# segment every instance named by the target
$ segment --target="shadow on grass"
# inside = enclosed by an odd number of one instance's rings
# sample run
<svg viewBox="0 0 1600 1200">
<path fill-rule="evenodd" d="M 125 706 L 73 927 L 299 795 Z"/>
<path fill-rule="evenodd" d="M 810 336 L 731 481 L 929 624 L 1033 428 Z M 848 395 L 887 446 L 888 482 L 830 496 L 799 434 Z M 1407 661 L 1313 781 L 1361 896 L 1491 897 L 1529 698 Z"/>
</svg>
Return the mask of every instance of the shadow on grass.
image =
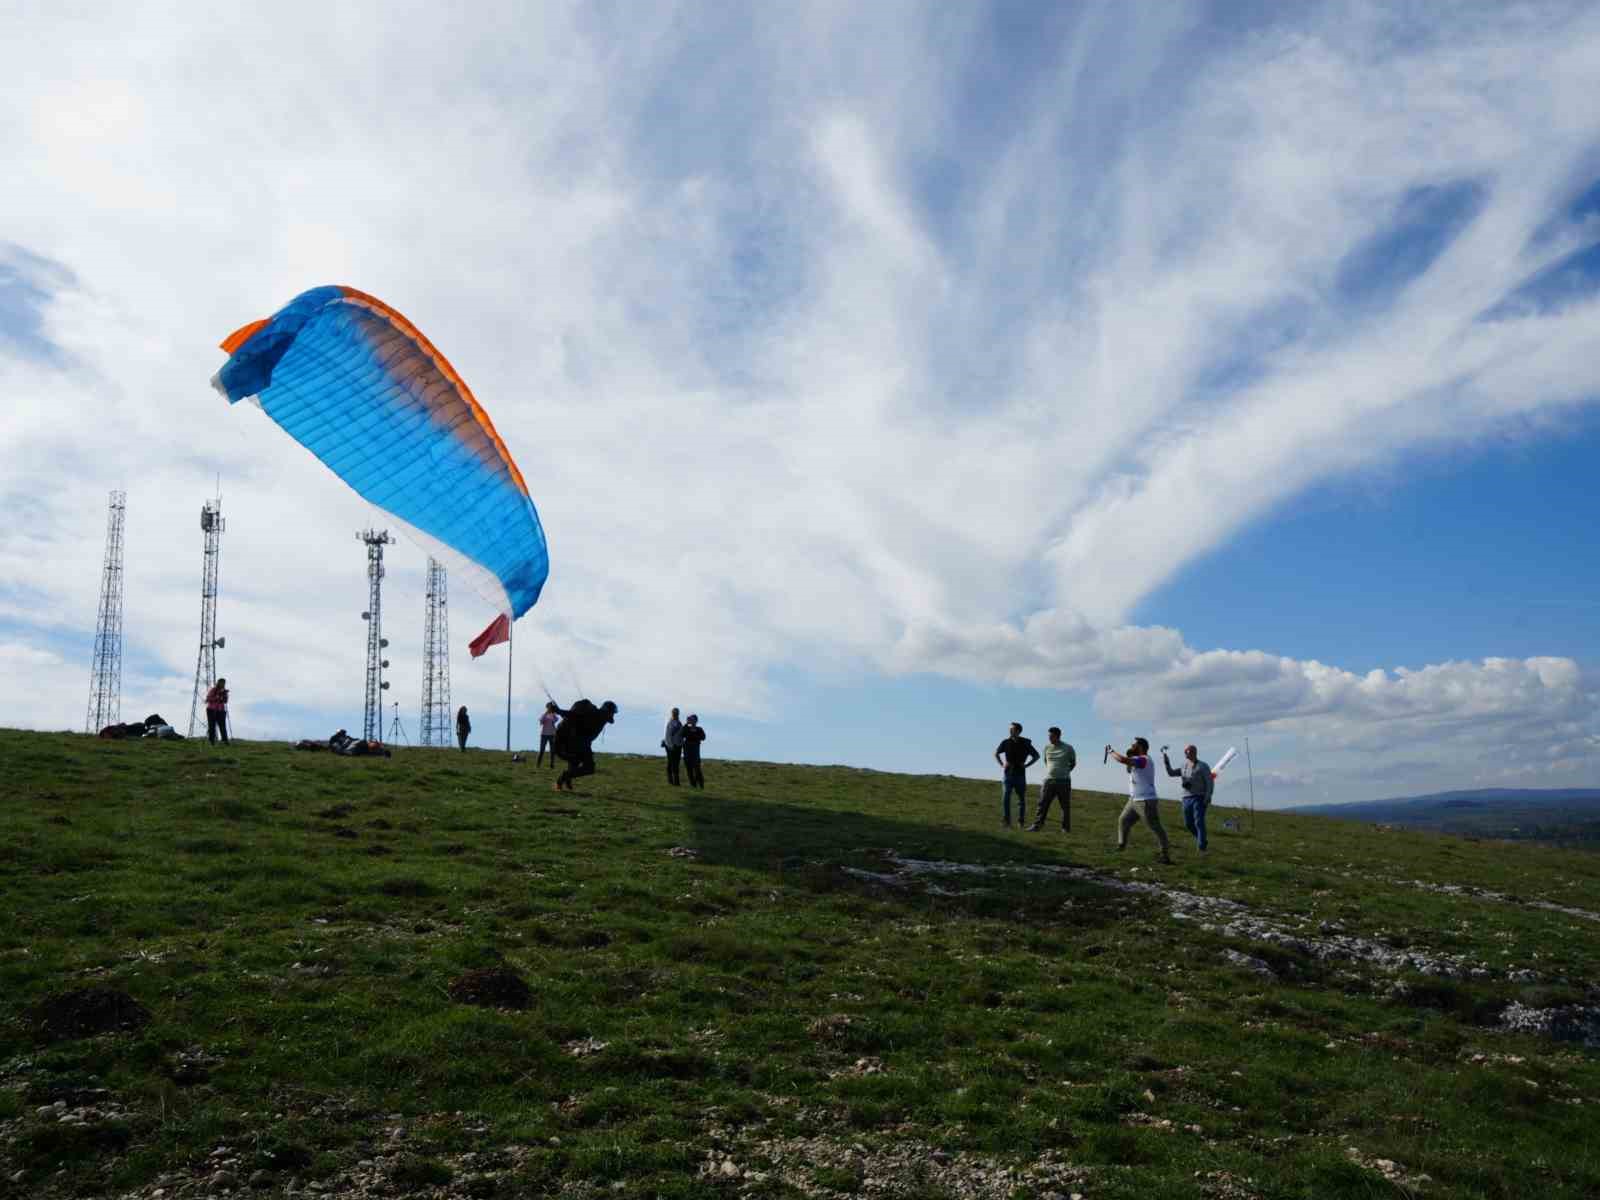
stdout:
<svg viewBox="0 0 1600 1200">
<path fill-rule="evenodd" d="M 693 831 L 692 845 L 704 862 L 756 869 L 788 869 L 804 861 L 823 860 L 870 869 L 890 851 L 903 857 L 985 865 L 1077 866 L 1071 855 L 1074 836 L 1050 827 L 1037 834 L 1000 830 L 992 834 L 911 818 L 891 818 L 869 813 L 700 794 L 684 807 Z"/>
<path fill-rule="evenodd" d="M 687 808 L 691 829 L 690 844 L 701 864 L 767 872 L 812 892 L 855 892 L 884 899 L 924 902 L 930 898 L 955 907 L 990 914 L 1006 910 L 1020 917 L 1075 897 L 1098 903 L 1126 905 L 1133 900 L 1084 880 L 1021 871 L 1016 868 L 1082 866 L 1071 857 L 1071 837 L 1055 829 L 1033 835 L 1016 831 L 988 834 L 932 822 L 896 819 L 858 811 L 843 811 L 723 797 L 697 796 Z M 1001 869 L 949 874 L 908 872 L 902 868 L 905 858 Z"/>
</svg>

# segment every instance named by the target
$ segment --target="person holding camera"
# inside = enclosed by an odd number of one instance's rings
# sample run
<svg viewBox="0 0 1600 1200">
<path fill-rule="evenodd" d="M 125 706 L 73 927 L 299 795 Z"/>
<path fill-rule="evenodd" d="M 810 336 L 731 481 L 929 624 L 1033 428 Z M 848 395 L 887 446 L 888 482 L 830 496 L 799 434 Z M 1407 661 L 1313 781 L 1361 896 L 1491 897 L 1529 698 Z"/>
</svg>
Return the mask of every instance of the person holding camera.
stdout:
<svg viewBox="0 0 1600 1200">
<path fill-rule="evenodd" d="M 1126 767 L 1129 775 L 1129 799 L 1119 818 L 1117 848 L 1119 852 L 1126 849 L 1128 833 L 1134 824 L 1141 820 L 1145 822 L 1157 839 L 1160 846 L 1160 862 L 1171 865 L 1168 838 L 1160 819 L 1153 763 L 1149 755 L 1149 744 L 1146 738 L 1136 737 L 1125 754 L 1118 754 L 1108 744 L 1105 755 L 1115 759 Z"/>
</svg>

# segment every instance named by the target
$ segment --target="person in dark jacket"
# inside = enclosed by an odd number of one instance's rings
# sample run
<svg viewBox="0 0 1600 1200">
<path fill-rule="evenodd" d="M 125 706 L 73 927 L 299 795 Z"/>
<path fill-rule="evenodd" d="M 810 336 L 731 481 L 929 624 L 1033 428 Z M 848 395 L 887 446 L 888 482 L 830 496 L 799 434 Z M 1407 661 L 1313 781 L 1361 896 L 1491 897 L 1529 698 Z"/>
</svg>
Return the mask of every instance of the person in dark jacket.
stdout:
<svg viewBox="0 0 1600 1200">
<path fill-rule="evenodd" d="M 460 750 L 464 752 L 472 727 L 466 705 L 460 706 L 456 715 L 456 733 Z"/>
<path fill-rule="evenodd" d="M 687 774 L 689 785 L 694 788 L 704 789 L 705 784 L 701 761 L 701 745 L 708 736 L 699 722 L 697 714 L 690 714 L 686 719 L 682 729 L 683 764 Z"/>
<path fill-rule="evenodd" d="M 1039 759 L 1039 753 L 1030 740 L 1021 736 L 1023 725 L 1014 722 L 1009 726 L 1008 737 L 997 746 L 994 757 L 1003 770 L 1003 826 L 1010 827 L 1011 796 L 1014 791 L 1018 799 L 1018 827 L 1026 826 L 1026 769 Z"/>
<path fill-rule="evenodd" d="M 556 709 L 563 719 L 556 731 L 553 749 L 568 765 L 555 782 L 554 790 L 574 791 L 573 780 L 595 773 L 596 768 L 591 744 L 614 719 L 618 711 L 617 704 L 608 700 L 598 707 L 586 699 L 579 699 L 567 710 Z"/>
</svg>

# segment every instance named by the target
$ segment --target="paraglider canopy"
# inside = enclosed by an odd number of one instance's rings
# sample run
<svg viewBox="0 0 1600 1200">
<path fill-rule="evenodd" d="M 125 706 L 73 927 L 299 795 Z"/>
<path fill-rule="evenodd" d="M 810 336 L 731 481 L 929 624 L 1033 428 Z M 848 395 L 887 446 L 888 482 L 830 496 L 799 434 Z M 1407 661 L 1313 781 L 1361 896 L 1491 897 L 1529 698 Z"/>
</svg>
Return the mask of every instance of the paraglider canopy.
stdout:
<svg viewBox="0 0 1600 1200">
<path fill-rule="evenodd" d="M 220 344 L 231 355 L 211 382 L 232 404 L 248 398 L 366 500 L 384 511 L 425 551 L 468 579 L 492 606 L 514 621 L 536 604 L 549 573 L 546 537 L 523 476 L 486 412 L 449 362 L 413 324 L 383 301 L 351 287 L 324 286 L 301 293 L 271 317 L 242 326 Z"/>
</svg>

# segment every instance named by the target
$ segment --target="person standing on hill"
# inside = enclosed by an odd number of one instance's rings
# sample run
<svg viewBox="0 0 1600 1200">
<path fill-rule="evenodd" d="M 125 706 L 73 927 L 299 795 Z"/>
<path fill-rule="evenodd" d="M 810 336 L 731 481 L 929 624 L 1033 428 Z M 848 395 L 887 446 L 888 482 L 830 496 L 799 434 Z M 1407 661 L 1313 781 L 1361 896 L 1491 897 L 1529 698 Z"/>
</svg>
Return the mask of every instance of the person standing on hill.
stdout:
<svg viewBox="0 0 1600 1200">
<path fill-rule="evenodd" d="M 701 745 L 706 739 L 707 735 L 696 714 L 689 714 L 682 729 L 683 763 L 688 775 L 689 785 L 694 788 L 704 789 L 705 783 L 701 763 Z"/>
<path fill-rule="evenodd" d="M 1018 826 L 1026 825 L 1026 768 L 1039 760 L 1040 755 L 1029 739 L 1021 737 L 1023 725 L 1013 722 L 1009 727 L 1009 736 L 998 745 L 994 757 L 1003 770 L 1002 804 L 1003 808 L 1003 825 L 1010 828 L 1011 796 L 1014 790 L 1018 799 Z"/>
<path fill-rule="evenodd" d="M 1049 727 L 1046 747 L 1041 754 L 1045 763 L 1045 776 L 1041 784 L 1038 814 L 1034 823 L 1026 828 L 1035 833 L 1042 828 L 1053 800 L 1059 800 L 1063 832 L 1070 832 L 1071 773 L 1076 765 L 1075 750 L 1070 744 L 1062 741 L 1060 727 Z"/>
<path fill-rule="evenodd" d="M 1129 829 L 1142 818 L 1149 827 L 1160 845 L 1160 862 L 1171 864 L 1168 839 L 1159 815 L 1153 762 L 1149 756 L 1149 743 L 1144 737 L 1137 737 L 1130 746 L 1126 754 L 1118 754 L 1108 744 L 1106 753 L 1126 767 L 1129 775 L 1129 799 L 1119 818 L 1117 850 L 1125 850 Z"/>
<path fill-rule="evenodd" d="M 458 708 L 455 724 L 459 748 L 463 753 L 466 748 L 467 740 L 472 728 L 467 707 L 463 705 Z"/>
<path fill-rule="evenodd" d="M 1174 768 L 1163 746 L 1162 755 L 1168 777 L 1181 777 L 1183 794 L 1182 811 L 1185 829 L 1196 837 L 1198 850 L 1203 853 L 1207 852 L 1206 812 L 1211 800 L 1214 785 L 1209 764 L 1198 759 L 1197 747 L 1192 744 L 1184 748 L 1185 760 L 1181 768 Z"/>
<path fill-rule="evenodd" d="M 678 786 L 680 782 L 679 765 L 684 749 L 683 723 L 679 720 L 679 708 L 673 707 L 666 723 L 661 744 L 666 754 L 666 768 L 667 780 L 671 786 Z"/>
<path fill-rule="evenodd" d="M 554 735 L 560 719 L 554 700 L 548 701 L 544 711 L 539 718 L 540 738 L 536 767 L 544 765 L 545 753 L 549 751 L 551 769 L 553 769 L 556 759 L 554 748 Z"/>
<path fill-rule="evenodd" d="M 598 707 L 586 698 L 575 701 L 569 710 L 556 709 L 562 720 L 556 731 L 553 750 L 568 764 L 555 783 L 554 790 L 574 791 L 574 779 L 594 774 L 596 767 L 591 744 L 614 719 L 618 711 L 617 704 L 608 700 Z"/>
<path fill-rule="evenodd" d="M 219 678 L 206 694 L 205 699 L 207 722 L 207 739 L 209 744 L 215 744 L 219 736 L 224 745 L 229 744 L 227 724 L 227 710 L 229 694 L 225 678 Z"/>
</svg>

